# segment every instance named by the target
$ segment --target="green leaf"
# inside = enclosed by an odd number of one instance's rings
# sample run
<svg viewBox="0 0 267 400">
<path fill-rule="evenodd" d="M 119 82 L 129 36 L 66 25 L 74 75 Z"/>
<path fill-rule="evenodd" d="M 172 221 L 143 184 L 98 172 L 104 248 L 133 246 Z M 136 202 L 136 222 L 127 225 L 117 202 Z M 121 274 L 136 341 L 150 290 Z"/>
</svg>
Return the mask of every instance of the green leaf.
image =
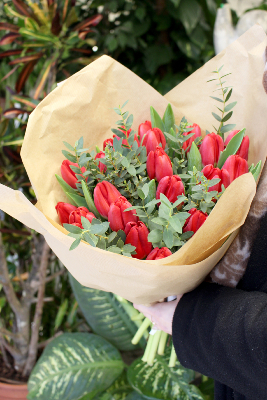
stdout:
<svg viewBox="0 0 267 400">
<path fill-rule="evenodd" d="M 138 188 L 137 191 L 139 197 L 143 200 L 145 199 L 145 195 L 142 189 Z"/>
<path fill-rule="evenodd" d="M 150 108 L 151 122 L 153 128 L 156 127 L 160 129 L 163 133 L 166 130 L 163 122 L 156 110 L 151 106 Z"/>
<path fill-rule="evenodd" d="M 167 346 L 165 350 L 165 355 L 161 356 L 157 355 L 153 366 L 151 367 L 144 362 L 140 358 L 134 361 L 129 367 L 127 372 L 128 380 L 132 387 L 139 393 L 149 399 L 164 399 L 168 400 L 173 399 L 189 400 L 204 399 L 198 394 L 196 394 L 197 391 L 195 387 L 189 384 L 190 381 L 194 379 L 194 372 L 181 366 L 177 359 L 175 367 L 171 368 L 168 366 L 171 349 L 171 346 Z"/>
<path fill-rule="evenodd" d="M 109 247 L 108 246 L 107 251 L 109 251 L 116 254 L 121 254 L 121 248 L 118 247 L 114 245 Z"/>
<path fill-rule="evenodd" d="M 231 110 L 237 103 L 237 101 L 230 103 L 225 107 L 225 112 L 227 112 Z"/>
<path fill-rule="evenodd" d="M 55 175 L 61 187 L 65 193 L 65 194 L 70 193 L 77 195 L 75 194 L 77 194 L 76 190 L 75 190 L 64 181 L 63 178 L 56 174 Z M 76 203 L 67 195 L 69 197 L 71 205 L 76 205 Z"/>
<path fill-rule="evenodd" d="M 181 0 L 178 10 L 179 14 L 178 15 L 180 20 L 184 26 L 187 34 L 190 35 L 190 34 L 197 25 L 197 24 L 201 17 L 201 8 L 199 4 L 196 0 Z"/>
<path fill-rule="evenodd" d="M 86 218 L 82 216 L 81 217 L 81 223 L 84 229 L 89 230 L 91 229 L 91 225 L 90 221 Z"/>
<path fill-rule="evenodd" d="M 224 103 L 225 102 L 221 99 L 217 97 L 210 96 L 211 98 L 217 101 Z"/>
<path fill-rule="evenodd" d="M 77 400 L 88 393 L 88 400 L 92 399 L 98 394 L 109 387 L 112 383 L 123 371 L 124 365 L 119 352 L 116 348 L 102 337 L 86 333 L 66 333 L 61 335 L 48 344 L 34 368 L 28 382 L 28 400 L 45 400 L 52 399 L 56 395 L 58 399 L 71 400 Z"/>
<path fill-rule="evenodd" d="M 163 239 L 167 247 L 171 249 L 173 246 L 173 239 L 174 241 L 173 233 L 170 229 L 164 228 L 163 235 Z"/>
<path fill-rule="evenodd" d="M 165 218 L 156 217 L 152 219 L 152 223 L 153 222 L 159 225 L 166 226 L 168 224 L 168 220 L 164 219 Z"/>
<path fill-rule="evenodd" d="M 152 179 L 148 184 L 148 194 L 145 199 L 145 205 L 146 205 L 151 202 L 151 201 L 155 199 L 156 195 L 156 183 L 154 179 Z"/>
<path fill-rule="evenodd" d="M 77 248 L 81 241 L 81 238 L 79 238 L 75 239 L 75 240 L 72 244 L 69 249 L 70 251 L 75 249 L 76 248 Z"/>
<path fill-rule="evenodd" d="M 136 170 L 133 165 L 130 165 L 127 169 L 128 173 L 133 176 L 136 176 Z"/>
<path fill-rule="evenodd" d="M 212 112 L 213 117 L 220 122 L 222 121 L 221 117 L 216 114 L 217 113 Z"/>
<path fill-rule="evenodd" d="M 133 390 L 129 383 L 128 383 L 126 371 L 123 371 L 122 375 L 119 376 L 107 390 L 98 396 L 93 399 L 94 400 L 125 400 L 127 396 L 128 395 L 133 392 Z M 84 399 L 79 399 L 82 400 L 86 400 L 86 398 Z"/>
<path fill-rule="evenodd" d="M 262 160 L 261 162 L 261 159 L 253 169 L 251 172 L 256 182 L 257 182 L 257 180 L 261 171 Z"/>
<path fill-rule="evenodd" d="M 121 109 L 124 108 L 129 101 L 128 99 L 126 102 L 125 100 L 125 102 L 121 107 Z"/>
<path fill-rule="evenodd" d="M 158 229 L 153 229 L 155 230 L 151 230 L 151 231 L 148 235 L 148 241 L 152 243 L 156 243 L 161 241 L 163 236 L 163 235 L 162 231 Z"/>
<path fill-rule="evenodd" d="M 232 90 L 231 88 L 227 95 L 225 101 L 226 102 L 229 100 L 232 94 Z"/>
<path fill-rule="evenodd" d="M 188 156 L 188 169 L 189 171 L 193 171 L 193 167 L 197 167 L 195 168 L 199 171 L 203 170 L 202 169 L 202 160 L 201 155 L 197 146 L 195 143 L 196 142 L 192 142 L 191 148 L 189 153 Z"/>
<path fill-rule="evenodd" d="M 175 119 L 173 111 L 171 104 L 168 104 L 168 105 L 165 111 L 163 118 L 163 123 L 167 132 L 170 132 L 171 128 L 173 128 L 175 124 Z"/>
<path fill-rule="evenodd" d="M 236 124 L 227 124 L 223 126 L 220 130 L 221 133 L 225 133 L 230 131 L 234 129 L 236 126 Z"/>
<path fill-rule="evenodd" d="M 230 112 L 226 115 L 225 115 L 221 121 L 221 122 L 225 122 L 229 120 L 231 117 L 233 113 L 233 111 Z"/>
<path fill-rule="evenodd" d="M 169 222 L 172 227 L 176 232 L 181 233 L 182 233 L 182 227 L 179 217 L 179 215 L 176 215 L 172 216 L 169 220 Z M 164 239 L 165 243 L 167 242 Z"/>
<path fill-rule="evenodd" d="M 132 345 L 131 341 L 137 330 L 136 323 L 132 321 L 129 315 L 125 310 L 122 303 L 118 301 L 113 293 L 92 289 L 81 285 L 73 276 L 69 274 L 69 278 L 73 292 L 81 310 L 87 322 L 94 332 L 106 339 L 120 350 L 131 350 L 136 348 L 139 346 Z M 142 339 L 140 343 L 143 347 L 146 344 L 145 339 Z"/>
<path fill-rule="evenodd" d="M 57 330 L 62 323 L 65 315 L 67 311 L 68 305 L 68 299 L 65 299 L 63 303 L 60 306 L 55 319 L 55 325 L 54 327 L 55 331 Z"/>
<path fill-rule="evenodd" d="M 84 197 L 80 196 L 76 193 L 74 194 L 70 193 L 66 193 L 69 198 L 79 207 L 83 207 L 87 208 L 87 203 Z"/>
<path fill-rule="evenodd" d="M 82 233 L 82 229 L 80 227 L 70 224 L 64 223 L 63 226 L 65 229 L 71 233 L 78 234 Z"/>
<path fill-rule="evenodd" d="M 93 199 L 88 187 L 85 182 L 86 181 L 82 181 L 82 188 L 83 192 L 89 211 L 93 213 L 96 217 L 97 218 L 101 218 L 100 214 L 97 210 L 94 203 Z"/>
<path fill-rule="evenodd" d="M 63 142 L 63 143 L 65 146 L 66 147 L 71 151 L 74 151 L 74 148 L 68 143 L 64 141 Z"/>
<path fill-rule="evenodd" d="M 230 155 L 235 155 L 238 150 L 241 144 L 245 133 L 245 129 L 243 129 L 240 131 L 235 135 L 233 137 L 228 144 L 225 150 L 221 153 L 218 163 L 218 168 L 222 168 L 226 160 Z"/>
</svg>

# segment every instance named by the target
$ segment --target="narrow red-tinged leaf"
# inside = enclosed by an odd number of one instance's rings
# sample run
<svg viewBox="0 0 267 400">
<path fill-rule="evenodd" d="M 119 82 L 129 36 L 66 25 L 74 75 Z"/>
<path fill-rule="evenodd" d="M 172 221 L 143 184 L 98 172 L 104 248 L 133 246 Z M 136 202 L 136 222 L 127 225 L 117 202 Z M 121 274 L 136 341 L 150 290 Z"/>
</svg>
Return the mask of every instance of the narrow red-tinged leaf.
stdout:
<svg viewBox="0 0 267 400">
<path fill-rule="evenodd" d="M 62 17 L 62 23 L 64 22 L 67 14 L 69 0 L 65 0 L 63 8 Z"/>
<path fill-rule="evenodd" d="M 13 3 L 18 12 L 27 17 L 31 18 L 33 17 L 33 13 L 29 7 L 21 0 L 12 0 Z"/>
<path fill-rule="evenodd" d="M 9 23 L 4 22 L 0 22 L 0 30 L 9 30 L 11 32 L 18 32 L 19 28 L 20 27 Z"/>
<path fill-rule="evenodd" d="M 71 0 L 71 7 L 74 7 L 76 4 L 76 0 Z"/>
<path fill-rule="evenodd" d="M 62 69 L 63 74 L 67 77 L 65 78 L 69 78 L 71 74 L 65 69 Z"/>
<path fill-rule="evenodd" d="M 9 75 L 10 76 L 18 69 L 19 65 L 16 65 L 13 69 L 6 74 L 1 80 L 1 82 L 7 79 L 8 79 Z"/>
<path fill-rule="evenodd" d="M 71 51 L 78 52 L 85 54 L 91 54 L 92 52 L 92 50 L 88 49 L 76 48 L 72 48 Z"/>
<path fill-rule="evenodd" d="M 42 76 L 41 77 L 37 87 L 34 94 L 33 99 L 37 100 L 40 96 L 40 94 L 43 89 L 47 79 L 50 71 L 52 67 L 55 62 L 53 59 L 48 65 L 45 70 Z"/>
<path fill-rule="evenodd" d="M 8 109 L 3 112 L 3 116 L 8 119 L 12 119 L 18 117 L 20 115 L 25 113 L 29 114 L 32 112 L 26 110 L 15 108 L 11 108 L 9 109 Z"/>
<path fill-rule="evenodd" d="M 37 60 L 42 57 L 43 53 L 37 53 L 39 54 L 35 54 L 27 56 L 16 58 L 16 59 L 9 62 L 9 65 L 15 65 L 21 63 L 26 63 L 35 60 Z"/>
<path fill-rule="evenodd" d="M 84 40 L 89 32 L 92 32 L 92 30 L 88 28 L 89 29 L 82 30 L 84 31 L 79 31 L 78 35 L 79 39 Z"/>
<path fill-rule="evenodd" d="M 84 28 L 86 28 L 90 26 L 90 25 L 95 26 L 102 20 L 103 16 L 100 14 L 98 14 L 92 17 L 88 18 L 77 25 L 72 29 L 76 31 L 84 30 Z"/>
<path fill-rule="evenodd" d="M 18 33 L 13 32 L 9 33 L 3 36 L 0 41 L 0 46 L 10 44 L 16 40 L 19 36 L 22 36 Z"/>
<path fill-rule="evenodd" d="M 62 27 L 61 25 L 59 11 L 56 11 L 55 15 L 52 21 L 51 28 L 51 33 L 56 36 L 58 36 L 60 34 Z"/>
<path fill-rule="evenodd" d="M 52 6 L 54 4 L 54 0 L 47 0 L 47 3 L 48 7 Z"/>
<path fill-rule="evenodd" d="M 23 88 L 26 82 L 34 67 L 38 60 L 34 60 L 29 62 L 25 65 L 20 73 L 20 74 L 16 83 L 16 91 L 19 93 Z"/>
<path fill-rule="evenodd" d="M 16 96 L 12 96 L 12 99 L 25 105 L 30 107 L 34 109 L 39 103 L 38 101 L 25 97 L 19 96 L 14 95 Z"/>
<path fill-rule="evenodd" d="M 0 58 L 9 57 L 7 56 L 12 56 L 16 55 L 21 54 L 21 53 L 23 49 L 22 48 L 20 49 L 8 50 L 0 53 Z"/>
</svg>

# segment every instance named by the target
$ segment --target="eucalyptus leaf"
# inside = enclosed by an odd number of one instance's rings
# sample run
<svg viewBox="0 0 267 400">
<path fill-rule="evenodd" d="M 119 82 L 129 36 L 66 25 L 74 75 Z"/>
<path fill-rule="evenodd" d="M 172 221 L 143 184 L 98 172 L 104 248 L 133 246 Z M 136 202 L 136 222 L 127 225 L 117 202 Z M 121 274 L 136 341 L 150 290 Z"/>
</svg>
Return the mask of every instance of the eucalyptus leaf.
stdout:
<svg viewBox="0 0 267 400">
<path fill-rule="evenodd" d="M 68 232 L 76 234 L 82 233 L 82 229 L 80 227 L 70 224 L 64 223 L 63 226 Z"/>
<path fill-rule="evenodd" d="M 169 229 L 165 227 L 163 233 L 163 239 L 167 247 L 170 249 L 173 247 L 173 240 L 174 240 L 173 236 L 173 232 Z"/>
<path fill-rule="evenodd" d="M 150 230 L 152 231 L 148 234 L 148 241 L 152 243 L 158 242 L 162 240 L 163 234 L 161 230 L 155 229 L 154 230 Z"/>
<path fill-rule="evenodd" d="M 222 121 L 221 117 L 216 114 L 217 113 L 212 112 L 213 117 L 218 121 L 221 122 Z"/>
</svg>

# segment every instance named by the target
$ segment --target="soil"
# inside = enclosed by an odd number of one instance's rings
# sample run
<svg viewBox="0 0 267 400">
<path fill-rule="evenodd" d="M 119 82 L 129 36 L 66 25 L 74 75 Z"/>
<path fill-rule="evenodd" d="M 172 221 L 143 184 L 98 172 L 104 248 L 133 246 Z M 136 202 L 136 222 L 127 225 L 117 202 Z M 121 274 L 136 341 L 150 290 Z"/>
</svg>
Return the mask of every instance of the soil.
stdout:
<svg viewBox="0 0 267 400">
<path fill-rule="evenodd" d="M 0 356 L 0 382 L 14 384 L 20 384 L 27 383 L 28 379 L 28 377 L 23 377 L 22 374 L 17 371 L 12 367 L 11 367 L 11 368 L 5 365 L 4 361 L 1 355 Z M 11 365 L 12 366 L 12 358 L 10 357 L 9 361 Z"/>
</svg>

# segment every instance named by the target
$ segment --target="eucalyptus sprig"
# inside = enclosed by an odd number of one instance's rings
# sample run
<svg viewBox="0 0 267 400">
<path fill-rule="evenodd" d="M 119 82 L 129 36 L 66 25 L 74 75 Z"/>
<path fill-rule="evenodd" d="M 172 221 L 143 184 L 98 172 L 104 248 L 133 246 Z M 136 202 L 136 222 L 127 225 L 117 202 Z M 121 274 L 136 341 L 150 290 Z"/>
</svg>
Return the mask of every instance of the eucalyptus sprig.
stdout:
<svg viewBox="0 0 267 400">
<path fill-rule="evenodd" d="M 213 117 L 220 123 L 218 130 L 213 126 L 217 133 L 224 139 L 224 133 L 231 131 L 235 128 L 236 124 L 230 124 L 224 125 L 224 123 L 230 119 L 233 113 L 232 109 L 238 102 L 233 102 L 226 105 L 230 98 L 232 94 L 232 90 L 233 90 L 231 86 L 223 86 L 227 82 L 221 80 L 232 73 L 227 73 L 221 76 L 220 77 L 220 72 L 223 68 L 223 64 L 220 68 L 211 72 L 218 75 L 218 76 L 207 81 L 208 82 L 215 81 L 219 81 L 219 83 L 215 85 L 220 87 L 214 91 L 220 91 L 221 98 L 217 97 L 211 96 L 210 97 L 218 102 L 222 103 L 222 108 L 215 107 L 222 113 L 220 117 L 217 113 L 212 112 Z"/>
</svg>

